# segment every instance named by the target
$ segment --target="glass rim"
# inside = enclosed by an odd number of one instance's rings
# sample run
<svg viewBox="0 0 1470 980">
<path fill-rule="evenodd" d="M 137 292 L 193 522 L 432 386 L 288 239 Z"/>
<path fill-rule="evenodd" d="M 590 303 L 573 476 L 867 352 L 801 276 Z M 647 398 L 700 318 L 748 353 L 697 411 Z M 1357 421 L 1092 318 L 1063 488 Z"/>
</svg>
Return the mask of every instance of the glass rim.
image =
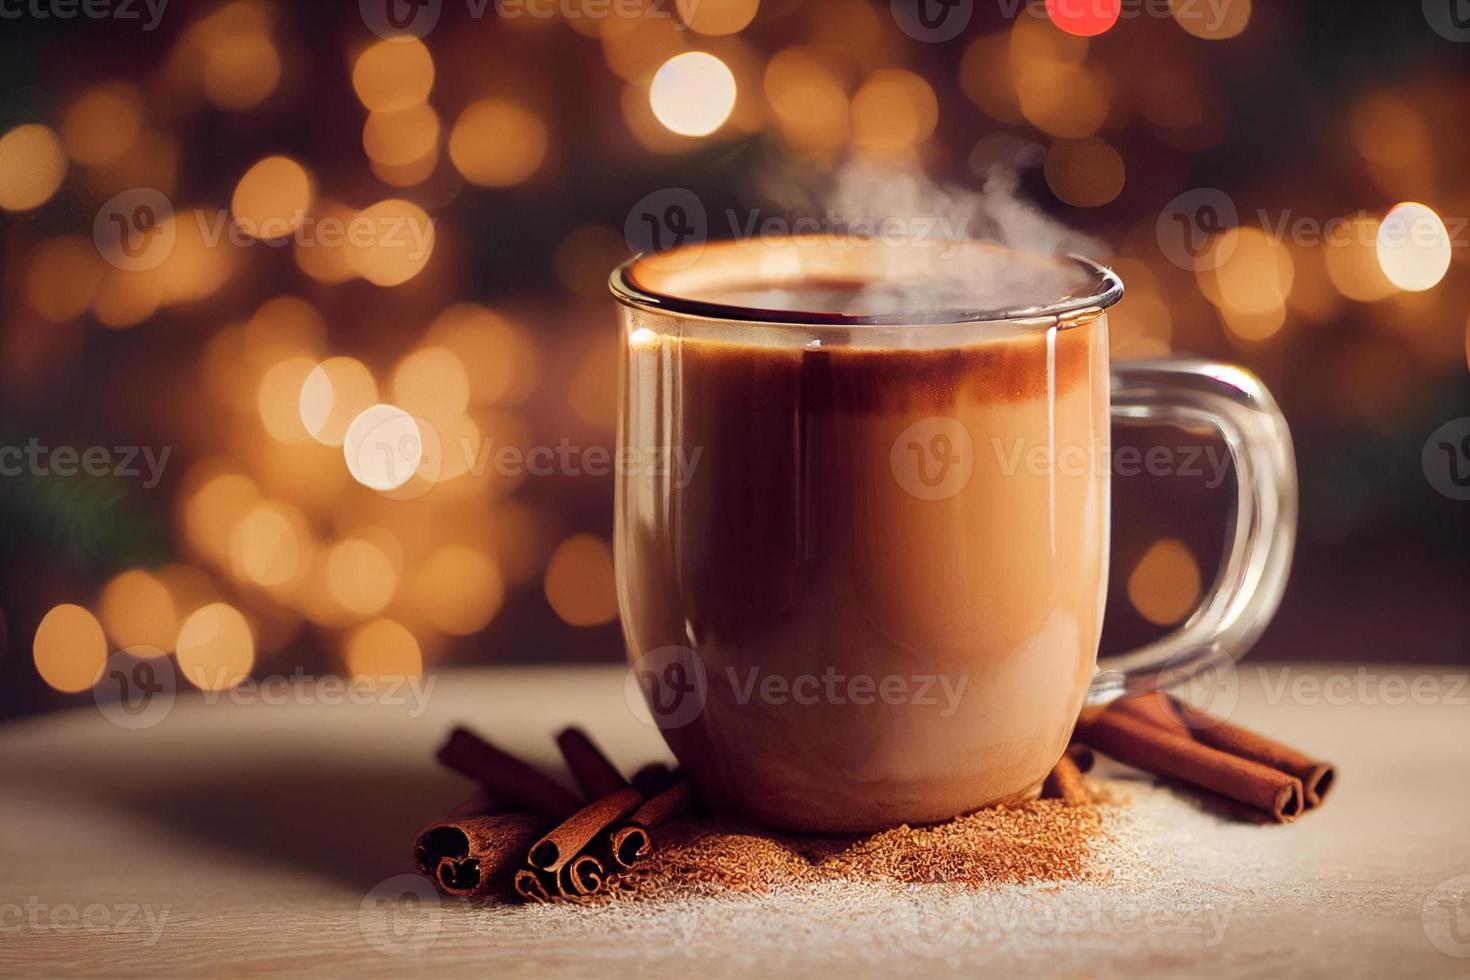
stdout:
<svg viewBox="0 0 1470 980">
<path fill-rule="evenodd" d="M 609 276 L 609 287 L 614 298 L 625 305 L 649 312 L 727 322 L 816 327 L 886 326 L 933 326 L 1034 321 L 1057 323 L 1064 321 L 1080 322 L 1095 317 L 1119 301 L 1125 292 L 1122 281 L 1112 269 L 1084 255 L 1069 253 L 1050 256 L 1026 253 L 996 243 L 977 240 L 947 240 L 935 245 L 988 246 L 1012 253 L 1049 261 L 1068 262 L 1085 271 L 1091 287 L 1085 292 L 1070 293 L 1048 304 L 987 309 L 947 309 L 920 313 L 854 314 L 825 311 L 792 311 L 700 300 L 642 286 L 635 273 L 652 256 L 669 256 L 683 249 L 740 246 L 739 240 L 727 239 L 689 245 L 665 252 L 641 252 L 620 263 Z"/>
</svg>

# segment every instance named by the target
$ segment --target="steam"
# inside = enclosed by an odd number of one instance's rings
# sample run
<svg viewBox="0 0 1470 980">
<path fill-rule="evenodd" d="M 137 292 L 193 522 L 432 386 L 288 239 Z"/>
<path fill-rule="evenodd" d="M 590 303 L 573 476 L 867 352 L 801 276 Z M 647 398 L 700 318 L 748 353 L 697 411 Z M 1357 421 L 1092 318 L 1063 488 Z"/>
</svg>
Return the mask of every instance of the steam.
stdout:
<svg viewBox="0 0 1470 980">
<path fill-rule="evenodd" d="M 868 314 L 931 312 L 939 310 L 993 310 L 1047 305 L 1085 285 L 1087 277 L 1077 265 L 1053 258 L 1072 253 L 1102 259 L 1108 251 L 1101 241 L 1070 229 L 1020 196 L 1017 171 L 1005 164 L 993 164 L 979 190 L 938 183 L 916 168 L 895 169 L 854 161 L 843 166 L 818 194 L 785 195 L 788 211 L 814 199 L 822 203 L 822 220 L 837 233 L 870 234 L 876 229 L 885 242 L 900 247 L 884 250 L 885 266 L 851 303 L 849 312 Z M 966 241 L 989 242 L 1003 248 L 964 247 Z"/>
</svg>

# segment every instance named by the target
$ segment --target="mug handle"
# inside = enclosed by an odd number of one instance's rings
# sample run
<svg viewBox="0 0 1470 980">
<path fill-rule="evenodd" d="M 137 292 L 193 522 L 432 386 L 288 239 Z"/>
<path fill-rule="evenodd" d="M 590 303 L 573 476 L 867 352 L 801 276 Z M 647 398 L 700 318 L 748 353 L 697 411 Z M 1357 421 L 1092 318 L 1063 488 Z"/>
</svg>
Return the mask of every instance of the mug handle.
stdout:
<svg viewBox="0 0 1470 980">
<path fill-rule="evenodd" d="M 1195 611 L 1174 632 L 1128 653 L 1100 659 L 1086 703 L 1097 706 L 1123 695 L 1178 685 L 1206 668 L 1238 659 L 1253 645 L 1278 609 L 1287 581 L 1294 545 L 1298 506 L 1295 462 L 1289 428 L 1275 401 L 1260 380 L 1242 368 L 1197 359 L 1167 358 L 1116 363 L 1113 367 L 1112 420 L 1123 425 L 1169 425 L 1217 430 L 1233 459 L 1237 486 L 1232 535 L 1216 581 Z"/>
</svg>

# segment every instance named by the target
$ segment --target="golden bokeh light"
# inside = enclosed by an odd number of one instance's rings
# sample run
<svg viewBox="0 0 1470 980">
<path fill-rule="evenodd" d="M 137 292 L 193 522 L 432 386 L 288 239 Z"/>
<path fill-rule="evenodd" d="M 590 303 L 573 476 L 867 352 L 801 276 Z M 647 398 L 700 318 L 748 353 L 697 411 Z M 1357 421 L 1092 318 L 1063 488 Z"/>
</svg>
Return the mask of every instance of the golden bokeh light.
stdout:
<svg viewBox="0 0 1470 980">
<path fill-rule="evenodd" d="M 477 304 L 461 303 L 446 308 L 427 331 L 426 342 L 453 351 L 469 376 L 471 401 L 477 405 L 522 404 L 538 385 L 541 370 L 538 349 L 524 331 L 493 311 Z"/>
<path fill-rule="evenodd" d="M 300 164 L 286 156 L 271 156 L 258 161 L 241 178 L 234 191 L 231 209 L 236 224 L 246 235 L 263 240 L 282 239 L 302 225 L 311 207 L 314 191 L 312 178 Z"/>
<path fill-rule="evenodd" d="M 370 370 L 359 360 L 349 357 L 331 357 L 314 366 L 302 382 L 298 403 L 301 421 L 305 429 L 316 441 L 329 446 L 341 446 L 352 420 L 378 401 L 377 384 Z"/>
<path fill-rule="evenodd" d="M 1451 263 L 1452 249 L 1449 233 L 1440 217 L 1428 206 L 1414 202 L 1404 202 L 1393 207 L 1378 226 L 1376 237 L 1376 252 L 1379 264 L 1388 280 L 1399 289 L 1414 292 L 1430 289 L 1442 280 Z"/>
<path fill-rule="evenodd" d="M 311 357 L 295 356 L 278 362 L 264 372 L 257 390 L 257 408 L 263 427 L 272 438 L 288 443 L 301 442 L 312 437 L 302 420 L 301 401 L 303 386 L 317 365 Z"/>
<path fill-rule="evenodd" d="M 1202 292 L 1216 307 L 1244 314 L 1258 314 L 1283 309 L 1291 290 L 1294 271 L 1290 252 L 1280 241 L 1269 236 L 1259 228 L 1246 226 L 1227 229 L 1211 243 L 1207 258 L 1197 275 Z"/>
<path fill-rule="evenodd" d="M 1014 125 L 1024 122 L 1010 60 L 1011 35 L 1004 31 L 977 37 L 966 47 L 960 63 L 959 80 L 961 91 L 984 112 L 999 121 Z"/>
<path fill-rule="evenodd" d="M 377 41 L 360 54 L 353 66 L 352 83 L 358 98 L 367 109 L 377 112 L 393 112 L 410 108 L 427 101 L 435 79 L 435 66 L 429 50 L 419 39 L 405 35 Z"/>
<path fill-rule="evenodd" d="M 168 592 L 176 621 L 180 621 L 198 609 L 219 599 L 219 589 L 209 574 L 193 566 L 174 562 L 156 570 L 153 575 Z M 227 542 L 220 547 L 227 547 Z"/>
<path fill-rule="evenodd" d="M 458 116 L 450 134 L 448 148 L 450 158 L 459 173 L 469 182 L 486 187 L 508 187 L 524 182 L 536 172 L 546 157 L 549 139 L 545 124 L 539 116 L 515 102 L 497 98 L 486 98 L 470 104 Z"/>
<path fill-rule="evenodd" d="M 788 48 L 775 55 L 767 65 L 763 78 L 763 88 L 782 138 L 793 147 L 820 156 L 831 154 L 846 143 L 850 132 L 849 103 L 841 78 L 824 57 L 809 49 Z"/>
<path fill-rule="evenodd" d="M 626 18 L 609 21 L 601 36 L 604 59 L 615 75 L 631 83 L 644 86 L 659 66 L 684 50 L 689 32 L 679 30 L 666 20 L 650 18 Z"/>
<path fill-rule="evenodd" d="M 1121 156 L 1110 144 L 1096 137 L 1079 140 L 1059 140 L 1048 149 L 1044 164 L 1044 172 L 1048 185 L 1061 200 L 1078 207 L 1098 207 L 1113 201 L 1122 191 L 1125 181 L 1125 168 Z"/>
<path fill-rule="evenodd" d="M 52 608 L 38 624 L 33 643 L 33 660 L 38 673 L 49 687 L 65 693 L 75 693 L 89 689 L 100 676 L 108 658 L 108 645 L 101 625 L 87 609 L 73 604 L 61 604 Z"/>
<path fill-rule="evenodd" d="M 577 534 L 563 541 L 552 554 L 545 573 L 544 591 L 549 604 L 562 620 L 572 626 L 594 626 L 609 622 L 617 616 L 617 600 L 611 549 L 603 539 L 589 534 Z"/>
<path fill-rule="evenodd" d="M 86 90 L 68 106 L 61 127 L 61 135 L 66 151 L 73 160 L 86 166 L 99 167 L 111 164 L 134 148 L 143 134 L 142 98 L 135 87 L 121 83 L 108 83 Z"/>
<path fill-rule="evenodd" d="M 242 613 L 228 603 L 209 603 L 194 611 L 182 622 L 174 647 L 181 672 L 188 681 L 202 690 L 212 691 L 226 690 L 236 686 L 247 678 L 255 660 L 255 639 L 249 624 Z"/>
<path fill-rule="evenodd" d="M 393 167 L 409 166 L 428 157 L 435 151 L 440 135 L 441 127 L 437 112 L 425 102 L 400 110 L 371 112 L 365 122 L 362 137 L 364 152 L 373 162 Z"/>
<path fill-rule="evenodd" d="M 505 585 L 501 572 L 493 560 L 480 552 L 460 545 L 448 545 L 433 551 L 413 573 L 413 594 L 417 607 L 434 627 L 444 633 L 455 636 L 469 635 L 484 629 L 497 613 L 504 599 Z"/>
<path fill-rule="evenodd" d="M 81 315 L 91 306 L 101 286 L 106 270 L 94 243 L 78 235 L 66 235 L 46 239 L 32 248 L 29 267 L 25 282 L 27 302 L 42 318 L 54 323 L 61 323 Z"/>
<path fill-rule="evenodd" d="M 236 472 L 221 472 L 197 477 L 192 469 L 187 482 L 197 482 L 197 488 L 186 494 L 182 518 L 185 537 L 191 547 L 201 556 L 219 565 L 228 560 L 230 536 L 234 528 L 250 511 L 260 499 L 259 489 L 249 477 Z"/>
<path fill-rule="evenodd" d="M 344 651 L 344 659 L 348 673 L 355 678 L 370 680 L 393 680 L 421 676 L 423 667 L 421 647 L 411 632 L 399 623 L 386 619 L 377 619 L 356 629 L 348 636 Z"/>
<path fill-rule="evenodd" d="M 127 271 L 109 268 L 104 270 L 104 275 L 92 302 L 92 312 L 100 324 L 111 329 L 127 329 L 144 322 L 155 314 L 164 301 L 164 284 L 160 277 L 148 273 Z"/>
<path fill-rule="evenodd" d="M 1348 117 L 1349 129 L 1354 146 L 1363 158 L 1373 179 L 1385 193 L 1396 196 L 1408 196 L 1432 193 L 1435 178 L 1436 158 L 1430 125 L 1422 109 L 1411 100 L 1389 92 L 1374 91 L 1354 105 Z"/>
<path fill-rule="evenodd" d="M 358 212 L 336 201 L 320 200 L 312 214 L 314 235 L 298 237 L 295 243 L 294 255 L 298 268 L 311 279 L 328 284 L 335 284 L 349 281 L 357 276 L 348 258 L 347 239 L 351 222 Z"/>
<path fill-rule="evenodd" d="M 395 198 L 381 201 L 359 212 L 352 218 L 355 234 L 348 237 L 345 253 L 348 265 L 355 274 L 375 285 L 387 287 L 400 285 L 414 278 L 424 269 L 433 254 L 435 239 L 434 223 L 424 209 L 409 201 Z"/>
<path fill-rule="evenodd" d="M 1169 6 L 1176 23 L 1189 34 L 1207 40 L 1227 40 L 1238 36 L 1245 30 L 1251 20 L 1252 8 L 1250 0 L 1232 0 L 1219 4 L 1207 4 L 1186 0 L 1169 0 Z"/>
<path fill-rule="evenodd" d="M 904 153 L 931 137 L 938 123 L 938 102 L 933 90 L 921 76 L 899 69 L 885 69 L 872 73 L 856 92 L 851 104 L 853 142 L 859 149 L 882 156 Z"/>
<path fill-rule="evenodd" d="M 228 111 L 243 111 L 261 104 L 275 91 L 281 79 L 283 68 L 279 53 L 269 37 L 259 33 L 246 33 L 222 38 L 208 49 L 204 65 L 203 84 L 205 96 L 215 107 Z"/>
<path fill-rule="evenodd" d="M 0 137 L 0 208 L 11 211 L 28 211 L 40 206 L 50 199 L 60 187 L 65 177 L 68 163 L 66 151 L 60 138 L 47 126 L 35 124 L 26 124 L 14 128 Z"/>
<path fill-rule="evenodd" d="M 228 280 L 234 269 L 240 250 L 231 243 L 226 228 L 230 219 L 228 214 L 213 208 L 198 208 L 177 212 L 161 224 L 172 226 L 173 246 L 160 266 L 139 274 L 144 279 L 161 283 L 162 301 L 166 304 L 183 304 L 207 298 L 219 290 Z"/>
<path fill-rule="evenodd" d="M 422 158 L 400 165 L 392 165 L 373 160 L 371 165 L 374 175 L 387 185 L 395 187 L 411 187 L 421 184 L 435 174 L 438 169 L 440 158 L 437 141 Z"/>
<path fill-rule="evenodd" d="M 725 35 L 737 33 L 751 23 L 758 10 L 759 0 L 676 0 L 677 9 L 682 22 L 696 33 L 707 35 Z"/>
<path fill-rule="evenodd" d="M 366 537 L 351 537 L 338 542 L 328 550 L 325 561 L 326 586 L 331 598 L 342 607 L 357 615 L 366 616 L 378 613 L 391 601 L 398 585 L 398 572 L 392 560 L 382 546 Z"/>
<path fill-rule="evenodd" d="M 1191 613 L 1198 603 L 1201 592 L 1201 574 L 1197 562 L 1187 546 L 1176 538 L 1163 538 L 1151 545 L 1129 575 L 1127 589 L 1131 604 L 1144 619 L 1157 625 L 1166 626 L 1178 623 Z"/>
<path fill-rule="evenodd" d="M 1114 85 L 1109 76 L 1099 68 L 1062 61 L 1034 60 L 1015 65 L 1017 97 L 1021 113 L 1031 124 L 1055 137 L 1078 139 L 1094 135 L 1107 119 Z"/>
<path fill-rule="evenodd" d="M 292 582 L 304 572 L 310 548 L 309 534 L 304 517 L 295 509 L 283 504 L 268 501 L 256 504 L 234 527 L 229 537 L 229 559 L 232 572 L 237 579 L 265 587 L 280 586 Z"/>
<path fill-rule="evenodd" d="M 145 657 L 169 651 L 177 635 L 178 621 L 173 598 L 165 584 L 149 572 L 141 569 L 132 569 L 115 576 L 102 589 L 99 600 L 101 622 L 107 634 L 118 648 Z"/>
<path fill-rule="evenodd" d="M 459 357 L 447 347 L 429 346 L 413 351 L 399 362 L 392 373 L 391 388 L 394 403 L 410 414 L 438 422 L 462 414 L 469 405 L 470 387 L 468 375 Z"/>
<path fill-rule="evenodd" d="M 708 52 L 692 51 L 673 56 L 657 69 L 650 84 L 649 99 L 653 114 L 665 128 L 677 134 L 687 136 L 704 136 L 714 132 L 728 119 L 734 108 L 737 94 L 736 82 L 733 74 L 723 61 Z"/>
<path fill-rule="evenodd" d="M 1323 255 L 1330 281 L 1345 298 L 1360 302 L 1371 302 L 1383 299 L 1394 293 L 1395 287 L 1385 274 L 1378 258 L 1376 243 L 1379 223 L 1375 218 L 1361 215 L 1332 225 L 1323 242 Z"/>
<path fill-rule="evenodd" d="M 397 406 L 383 403 L 371 406 L 358 415 L 349 426 L 343 442 L 343 455 L 350 474 L 359 483 L 366 487 L 383 492 L 396 490 L 408 484 L 423 464 L 425 456 L 425 434 L 420 428 L 417 420 Z"/>
</svg>

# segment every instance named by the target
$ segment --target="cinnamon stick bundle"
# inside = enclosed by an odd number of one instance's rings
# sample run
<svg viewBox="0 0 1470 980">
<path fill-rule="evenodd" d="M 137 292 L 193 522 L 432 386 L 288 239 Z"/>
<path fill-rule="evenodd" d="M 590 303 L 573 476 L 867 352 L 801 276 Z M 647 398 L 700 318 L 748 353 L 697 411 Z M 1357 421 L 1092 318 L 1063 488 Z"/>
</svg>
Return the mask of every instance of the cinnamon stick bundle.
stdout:
<svg viewBox="0 0 1470 980">
<path fill-rule="evenodd" d="M 627 824 L 614 830 L 610 837 L 610 852 L 614 861 L 624 869 L 630 868 L 652 851 L 651 831 L 669 821 L 693 813 L 694 799 L 692 790 L 687 782 L 679 782 L 644 803 L 632 813 Z"/>
<path fill-rule="evenodd" d="M 576 857 L 600 834 L 635 811 L 643 801 L 641 794 L 630 788 L 614 792 L 581 808 L 544 836 L 531 847 L 527 860 L 531 867 L 554 875 L 560 872 L 565 864 Z"/>
<path fill-rule="evenodd" d="M 1302 782 L 1305 809 L 1311 809 L 1321 804 L 1335 781 L 1335 768 L 1332 764 L 1312 759 L 1292 748 L 1224 720 L 1212 717 L 1164 692 L 1153 693 L 1119 701 L 1116 707 L 1154 725 L 1170 730 L 1221 751 L 1254 761 L 1294 776 Z"/>
<path fill-rule="evenodd" d="M 565 820 L 583 806 L 576 796 L 531 766 L 497 747 L 465 728 L 457 727 L 436 754 L 442 764 L 479 783 L 510 808 L 525 810 L 556 820 Z"/>
<path fill-rule="evenodd" d="M 416 839 L 413 851 L 414 862 L 420 873 L 431 878 L 447 894 L 481 900 L 507 896 L 511 890 L 515 871 L 521 864 L 529 847 L 545 832 L 545 818 L 523 813 L 480 813 L 454 817 L 429 825 Z"/>
<path fill-rule="evenodd" d="M 1305 794 L 1299 777 L 1254 760 L 1215 748 L 1194 739 L 1189 733 L 1144 720 L 1134 710 L 1111 705 L 1107 709 L 1079 721 L 1076 740 L 1122 762 L 1151 773 L 1171 777 L 1214 792 L 1267 813 L 1279 823 L 1292 821 L 1303 811 Z"/>
<path fill-rule="evenodd" d="M 612 794 L 620 790 L 629 788 L 630 784 L 592 741 L 584 731 L 575 727 L 567 727 L 556 736 L 556 742 L 576 782 L 586 799 L 595 800 Z"/>
</svg>

